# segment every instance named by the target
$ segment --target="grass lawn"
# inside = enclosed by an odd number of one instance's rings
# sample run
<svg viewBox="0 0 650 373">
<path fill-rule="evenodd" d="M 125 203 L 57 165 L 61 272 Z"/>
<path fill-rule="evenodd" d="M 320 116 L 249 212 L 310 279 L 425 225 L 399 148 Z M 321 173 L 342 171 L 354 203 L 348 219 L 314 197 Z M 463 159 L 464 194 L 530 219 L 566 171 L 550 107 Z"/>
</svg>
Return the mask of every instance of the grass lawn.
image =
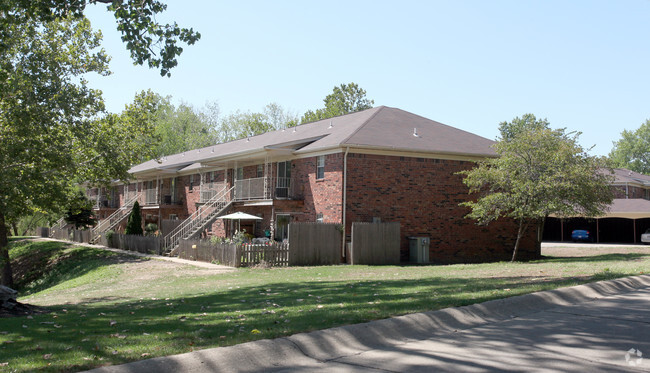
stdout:
<svg viewBox="0 0 650 373">
<path fill-rule="evenodd" d="M 272 338 L 341 325 L 356 323 L 410 313 L 459 306 L 538 291 L 650 272 L 650 249 L 639 246 L 621 249 L 616 253 L 600 253 L 595 256 L 556 256 L 529 263 L 502 263 L 438 266 L 338 266 L 256 269 L 240 269 L 227 273 L 161 261 L 122 256 L 98 249 L 73 247 L 62 243 L 14 241 L 10 256 L 15 259 L 38 261 L 36 252 L 48 252 L 48 260 L 37 265 L 47 269 L 47 276 L 35 282 L 24 283 L 23 297 L 18 301 L 48 307 L 52 313 L 25 317 L 0 319 L 0 363 L 5 371 L 77 371 L 108 364 L 114 364 L 267 338 Z M 555 248 L 554 254 L 562 253 L 562 249 Z"/>
</svg>

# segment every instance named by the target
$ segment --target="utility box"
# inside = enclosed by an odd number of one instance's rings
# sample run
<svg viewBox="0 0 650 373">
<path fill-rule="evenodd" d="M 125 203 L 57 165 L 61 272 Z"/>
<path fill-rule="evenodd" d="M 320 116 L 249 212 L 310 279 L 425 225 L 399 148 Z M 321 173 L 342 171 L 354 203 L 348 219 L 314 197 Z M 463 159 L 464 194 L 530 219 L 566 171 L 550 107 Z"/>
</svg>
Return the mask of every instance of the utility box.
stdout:
<svg viewBox="0 0 650 373">
<path fill-rule="evenodd" d="M 429 263 L 429 253 L 430 237 L 408 237 L 409 241 L 409 261 L 413 263 Z"/>
</svg>

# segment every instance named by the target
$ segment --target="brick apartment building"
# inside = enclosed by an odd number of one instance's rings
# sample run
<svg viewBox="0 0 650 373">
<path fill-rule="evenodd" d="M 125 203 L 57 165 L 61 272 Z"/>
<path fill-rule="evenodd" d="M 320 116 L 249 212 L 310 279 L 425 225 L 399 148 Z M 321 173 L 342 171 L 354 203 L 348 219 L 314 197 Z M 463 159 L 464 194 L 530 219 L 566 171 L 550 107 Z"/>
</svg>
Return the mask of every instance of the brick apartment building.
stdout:
<svg viewBox="0 0 650 373">
<path fill-rule="evenodd" d="M 482 262 L 510 259 L 517 229 L 512 221 L 502 220 L 483 227 L 464 217 L 469 211 L 458 204 L 472 198 L 457 172 L 473 167 L 474 161 L 496 155 L 491 147 L 492 141 L 396 108 L 381 106 L 367 110 L 169 156 L 139 164 L 130 170 L 135 182 L 106 189 L 89 189 L 89 196 L 96 201 L 96 215 L 107 222 L 100 229 L 119 229 L 134 200 L 140 201 L 144 223 L 160 223 L 166 219 L 195 220 L 204 235 L 230 236 L 235 228 L 232 222 L 221 220 L 218 216 L 238 211 L 258 216 L 261 220 L 241 221 L 241 228 L 258 237 L 270 236 L 276 240 L 287 239 L 289 222 L 320 222 L 342 224 L 349 239 L 352 222 L 400 222 L 402 260 L 408 260 L 409 236 L 425 236 L 431 239 L 429 258 L 436 263 Z M 521 248 L 521 259 L 539 258 L 531 237 L 526 238 Z"/>
</svg>

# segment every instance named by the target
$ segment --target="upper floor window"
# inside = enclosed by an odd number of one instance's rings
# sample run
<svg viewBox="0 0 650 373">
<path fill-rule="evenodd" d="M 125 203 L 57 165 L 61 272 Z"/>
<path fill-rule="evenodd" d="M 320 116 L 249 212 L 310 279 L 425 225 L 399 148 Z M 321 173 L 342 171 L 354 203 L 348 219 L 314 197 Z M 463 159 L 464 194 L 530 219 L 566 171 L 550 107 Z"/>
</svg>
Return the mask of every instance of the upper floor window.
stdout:
<svg viewBox="0 0 650 373">
<path fill-rule="evenodd" d="M 317 215 L 316 222 L 318 223 L 322 223 L 324 222 L 323 215 L 322 213 L 318 213 Z"/>
<path fill-rule="evenodd" d="M 194 186 L 194 174 L 191 174 L 189 178 L 189 190 L 192 191 Z"/>
<path fill-rule="evenodd" d="M 261 165 L 257 165 L 257 168 L 256 177 L 259 178 L 264 176 L 264 170 L 263 165 L 259 164 Z"/>
<path fill-rule="evenodd" d="M 322 179 L 324 178 L 325 170 L 325 156 L 318 156 L 317 158 L 317 162 L 316 179 Z"/>
<path fill-rule="evenodd" d="M 215 171 L 211 171 L 209 174 L 209 182 L 214 182 L 215 178 Z"/>
</svg>

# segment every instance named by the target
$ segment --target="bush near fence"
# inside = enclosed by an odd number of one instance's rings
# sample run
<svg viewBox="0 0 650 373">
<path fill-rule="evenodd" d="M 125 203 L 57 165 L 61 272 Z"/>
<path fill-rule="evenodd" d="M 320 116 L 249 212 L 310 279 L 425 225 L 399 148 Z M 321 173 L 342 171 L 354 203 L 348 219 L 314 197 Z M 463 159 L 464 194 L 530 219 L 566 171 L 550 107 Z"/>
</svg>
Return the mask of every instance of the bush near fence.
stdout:
<svg viewBox="0 0 650 373">
<path fill-rule="evenodd" d="M 244 244 L 222 243 L 214 243 L 207 240 L 181 240 L 179 246 L 178 254 L 179 258 L 220 264 L 235 267 L 253 266 L 263 263 L 273 266 L 288 266 L 289 246 L 285 243 L 272 242 L 268 244 Z"/>
<path fill-rule="evenodd" d="M 151 236 L 129 235 L 114 233 L 111 238 L 110 242 L 106 242 L 109 247 L 125 250 L 151 254 L 156 254 L 160 255 L 162 251 L 162 240 L 161 236 Z"/>
</svg>

